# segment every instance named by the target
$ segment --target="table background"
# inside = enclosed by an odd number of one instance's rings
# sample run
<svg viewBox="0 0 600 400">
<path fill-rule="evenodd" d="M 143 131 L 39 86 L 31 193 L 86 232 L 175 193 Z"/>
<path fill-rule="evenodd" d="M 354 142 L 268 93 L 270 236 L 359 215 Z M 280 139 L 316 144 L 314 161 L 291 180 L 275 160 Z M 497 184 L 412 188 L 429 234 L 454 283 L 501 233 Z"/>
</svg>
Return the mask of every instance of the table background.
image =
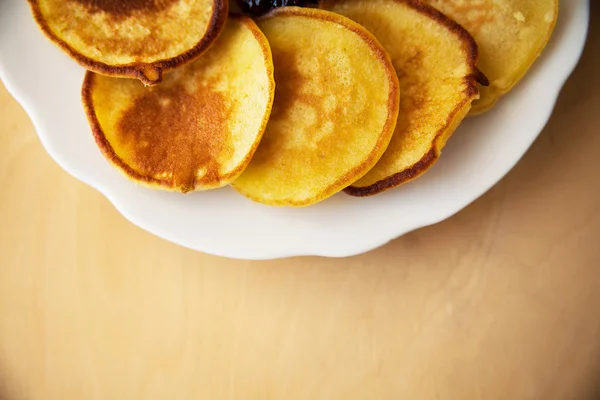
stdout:
<svg viewBox="0 0 600 400">
<path fill-rule="evenodd" d="M 592 30 L 582 62 L 565 87 L 549 125 L 517 167 L 486 195 L 450 220 L 407 235 L 372 253 L 348 259 L 299 258 L 266 262 L 234 261 L 193 252 L 156 238 L 127 222 L 101 195 L 64 172 L 45 153 L 26 114 L 0 85 L 0 400 L 118 399 L 402 399 L 592 399 L 600 397 L 600 66 L 600 5 L 593 1 Z"/>
</svg>

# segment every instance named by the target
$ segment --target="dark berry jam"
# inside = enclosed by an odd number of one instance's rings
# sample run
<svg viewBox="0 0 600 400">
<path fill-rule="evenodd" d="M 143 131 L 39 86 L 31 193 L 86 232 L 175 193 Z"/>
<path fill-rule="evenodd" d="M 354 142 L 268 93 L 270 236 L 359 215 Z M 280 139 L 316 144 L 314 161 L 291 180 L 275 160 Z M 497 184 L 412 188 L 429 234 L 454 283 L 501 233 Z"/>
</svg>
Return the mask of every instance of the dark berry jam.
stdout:
<svg viewBox="0 0 600 400">
<path fill-rule="evenodd" d="M 274 8 L 288 6 L 301 6 L 299 7 L 313 6 L 318 4 L 318 0 L 237 0 L 237 2 L 244 13 L 250 14 L 255 16 L 259 16 L 264 14 Z"/>
</svg>

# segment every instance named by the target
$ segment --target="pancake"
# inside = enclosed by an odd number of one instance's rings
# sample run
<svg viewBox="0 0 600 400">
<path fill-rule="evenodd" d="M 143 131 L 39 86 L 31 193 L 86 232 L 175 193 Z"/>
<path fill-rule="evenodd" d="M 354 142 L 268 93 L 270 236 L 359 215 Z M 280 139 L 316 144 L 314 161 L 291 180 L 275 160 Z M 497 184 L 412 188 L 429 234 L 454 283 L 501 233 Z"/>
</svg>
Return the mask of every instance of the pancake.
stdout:
<svg viewBox="0 0 600 400">
<path fill-rule="evenodd" d="M 558 14 L 558 0 L 428 0 L 424 1 L 435 7 L 465 27 L 477 41 L 480 51 L 479 67 L 489 79 L 491 86 L 481 89 L 481 98 L 473 103 L 471 114 L 481 113 L 491 108 L 502 95 L 510 91 L 526 73 L 542 51 L 551 36 Z"/>
<path fill-rule="evenodd" d="M 228 0 L 28 0 L 37 23 L 47 37 L 85 68 L 101 74 L 119 77 L 138 78 L 149 86 L 161 82 L 163 73 L 191 61 L 206 51 L 219 35 L 226 21 L 228 9 Z"/>
<path fill-rule="evenodd" d="M 96 142 L 106 158 L 132 180 L 156 188 L 182 192 L 217 188 L 228 184 L 240 175 L 249 162 L 261 139 L 272 107 L 274 88 L 272 56 L 266 39 L 252 20 L 246 17 L 231 17 L 217 42 L 203 57 L 166 75 L 162 85 L 147 87 L 135 80 L 113 78 L 88 71 L 83 84 L 82 99 Z"/>
<path fill-rule="evenodd" d="M 401 94 L 400 113 L 393 137 L 387 150 L 375 167 L 359 180 L 345 190 L 348 195 L 365 196 L 376 194 L 411 180 L 425 172 L 439 157 L 445 143 L 469 111 L 473 100 L 478 99 L 477 80 L 485 84 L 485 77 L 476 69 L 477 47 L 472 37 L 459 25 L 432 8 L 416 0 L 323 0 L 321 7 L 349 17 L 371 31 L 389 53 L 399 78 Z"/>
<path fill-rule="evenodd" d="M 398 81 L 389 57 L 374 37 L 362 27 L 337 14 L 310 8 L 284 7 L 273 10 L 257 22 L 272 47 L 277 87 L 273 111 L 261 144 L 247 169 L 233 184 L 234 188 L 254 201 L 275 206 L 306 206 L 324 200 L 364 175 L 379 160 L 390 140 L 398 116 L 399 96 Z"/>
</svg>

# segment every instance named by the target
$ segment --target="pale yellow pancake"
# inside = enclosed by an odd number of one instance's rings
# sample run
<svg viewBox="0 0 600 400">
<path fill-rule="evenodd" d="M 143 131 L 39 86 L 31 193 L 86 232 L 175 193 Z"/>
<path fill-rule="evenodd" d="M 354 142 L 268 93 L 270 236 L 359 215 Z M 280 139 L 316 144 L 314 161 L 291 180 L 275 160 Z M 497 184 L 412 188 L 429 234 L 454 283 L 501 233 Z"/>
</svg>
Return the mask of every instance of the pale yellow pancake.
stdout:
<svg viewBox="0 0 600 400">
<path fill-rule="evenodd" d="M 459 25 L 432 8 L 414 0 L 322 0 L 321 7 L 344 15 L 361 24 L 374 35 L 389 53 L 399 78 L 401 94 L 400 111 L 397 125 L 388 149 L 378 163 L 362 178 L 346 189 L 346 193 L 357 196 L 366 196 L 379 193 L 415 178 L 427 170 L 439 157 L 445 143 L 471 108 L 471 103 L 478 98 L 477 79 L 485 84 L 485 77 L 476 69 L 477 47 L 472 37 Z"/>
<path fill-rule="evenodd" d="M 138 78 L 149 86 L 161 82 L 163 72 L 173 69 L 198 57 L 216 40 L 226 21 L 228 10 L 228 0 L 28 0 L 37 23 L 49 39 L 55 43 L 80 64 L 89 70 L 111 76 Z"/>
<path fill-rule="evenodd" d="M 473 103 L 471 114 L 481 113 L 491 108 L 501 96 L 509 91 L 526 73 L 542 51 L 552 34 L 558 15 L 558 0 L 424 0 L 465 27 L 472 35 L 478 44 L 480 55 L 479 67 L 489 79 L 490 85 L 486 88 L 480 88 L 481 98 Z"/>
<path fill-rule="evenodd" d="M 270 43 L 274 57 L 276 89 L 273 111 L 261 144 L 247 169 L 233 184 L 234 188 L 254 201 L 277 206 L 305 206 L 319 202 L 339 191 L 365 174 L 380 158 L 389 142 L 397 119 L 399 102 L 398 81 L 388 55 L 374 37 L 360 26 L 337 14 L 310 8 L 283 7 L 273 11 L 258 22 Z"/>
<path fill-rule="evenodd" d="M 260 141 L 270 114 L 274 95 L 274 82 L 272 56 L 266 39 L 253 21 L 245 17 L 231 17 L 215 45 L 198 60 L 168 74 L 160 85 L 146 88 L 140 81 L 114 78 L 88 72 L 82 90 L 83 103 L 97 143 L 106 158 L 126 175 L 135 181 L 157 188 L 182 192 L 217 188 L 228 184 L 238 177 L 248 164 Z"/>
</svg>

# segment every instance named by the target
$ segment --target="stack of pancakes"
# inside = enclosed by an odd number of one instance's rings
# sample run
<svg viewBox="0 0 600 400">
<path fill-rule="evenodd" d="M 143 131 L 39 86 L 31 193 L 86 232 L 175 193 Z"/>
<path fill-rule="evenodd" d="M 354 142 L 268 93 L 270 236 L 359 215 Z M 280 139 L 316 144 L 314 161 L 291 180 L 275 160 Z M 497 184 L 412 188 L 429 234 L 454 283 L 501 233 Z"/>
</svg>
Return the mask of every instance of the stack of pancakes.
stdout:
<svg viewBox="0 0 600 400">
<path fill-rule="evenodd" d="M 98 147 L 109 161 L 132 180 L 156 188 L 182 192 L 220 188 L 230 184 L 247 198 L 269 205 L 305 206 L 317 203 L 342 190 L 356 197 L 376 194 L 416 178 L 435 163 L 448 139 L 467 115 L 487 111 L 522 78 L 547 43 L 557 18 L 559 0 L 321 0 L 319 8 L 280 7 L 257 19 L 230 14 L 228 0 L 29 0 L 35 18 L 44 33 L 87 70 L 82 90 L 83 103 Z"/>
</svg>

